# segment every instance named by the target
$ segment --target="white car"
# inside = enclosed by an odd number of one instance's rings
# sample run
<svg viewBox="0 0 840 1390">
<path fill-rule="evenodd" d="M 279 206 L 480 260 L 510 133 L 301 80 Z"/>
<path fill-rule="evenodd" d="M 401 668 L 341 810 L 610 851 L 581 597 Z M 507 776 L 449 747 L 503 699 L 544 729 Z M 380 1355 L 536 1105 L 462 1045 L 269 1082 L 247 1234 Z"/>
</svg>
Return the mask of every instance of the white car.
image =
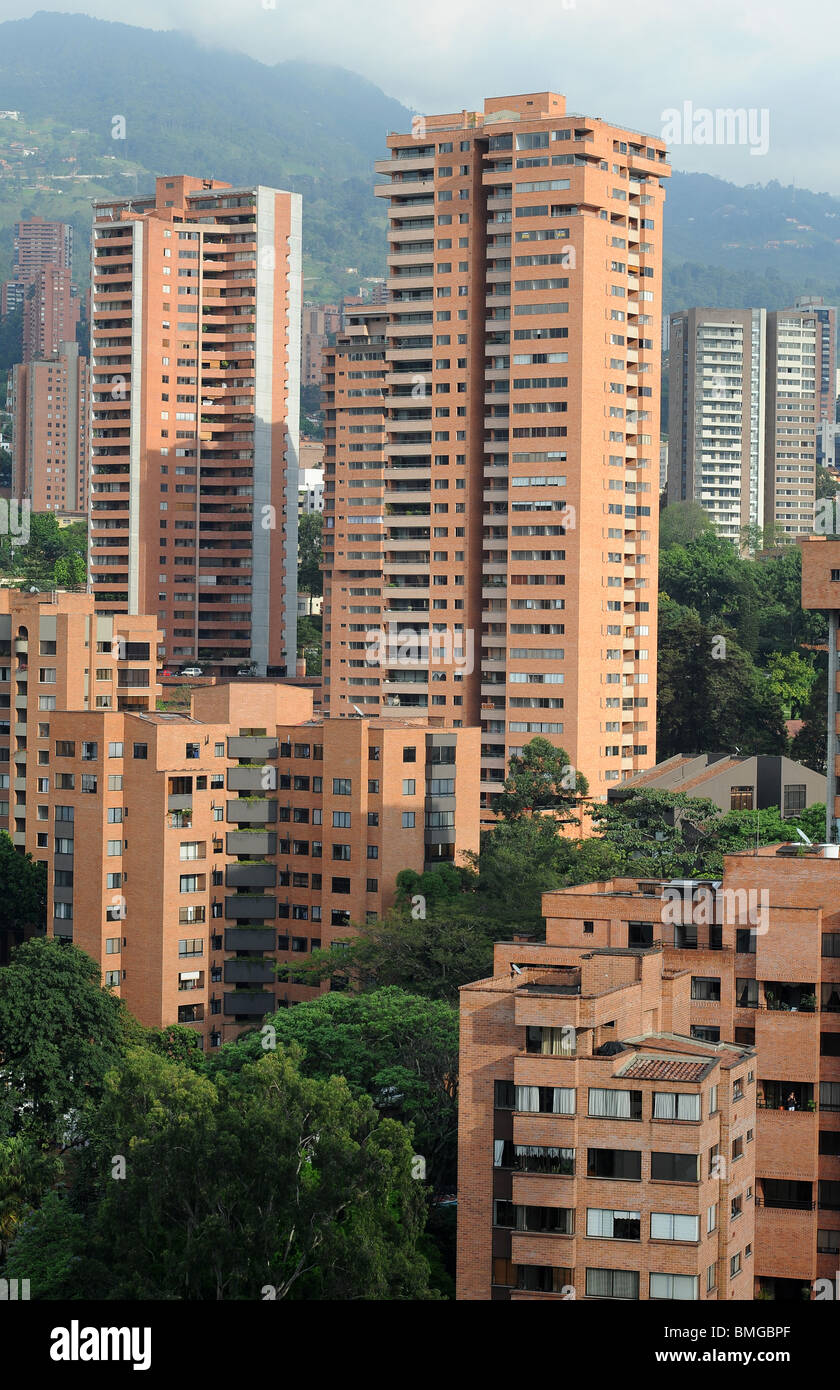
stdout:
<svg viewBox="0 0 840 1390">
<path fill-rule="evenodd" d="M 191 677 L 200 677 L 204 674 L 202 668 L 195 666 L 187 666 L 182 669 L 181 674 L 182 676 Z"/>
</svg>

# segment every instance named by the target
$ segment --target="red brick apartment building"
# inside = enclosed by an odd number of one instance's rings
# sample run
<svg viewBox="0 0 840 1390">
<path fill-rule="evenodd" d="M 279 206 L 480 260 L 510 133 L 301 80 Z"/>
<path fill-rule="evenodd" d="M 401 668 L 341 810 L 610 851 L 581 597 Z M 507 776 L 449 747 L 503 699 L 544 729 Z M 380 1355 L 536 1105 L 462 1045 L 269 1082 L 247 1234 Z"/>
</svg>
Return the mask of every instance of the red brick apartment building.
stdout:
<svg viewBox="0 0 840 1390">
<path fill-rule="evenodd" d="M 435 712 L 454 725 L 482 728 L 482 805 L 487 812 L 512 754 L 538 733 L 565 747 L 599 799 L 626 776 L 655 762 L 655 682 L 662 230 L 666 153 L 663 141 L 567 111 L 564 96 L 546 92 L 488 99 L 481 110 L 426 117 L 422 131 L 388 136 L 389 157 L 376 165 L 389 214 L 388 303 L 348 314 L 338 344 L 326 354 L 324 701 L 330 715 L 347 715 L 354 705 L 382 715 Z M 399 631 L 412 631 L 421 650 L 414 659 L 400 650 Z M 383 633 L 382 646 L 368 659 L 371 630 Z"/>
<path fill-rule="evenodd" d="M 530 1142 L 532 1119 L 513 1113 L 513 1134 L 491 1135 L 493 1080 L 537 1083 L 528 1028 L 577 1028 L 576 1054 L 586 1060 L 610 1037 L 633 1044 L 636 1037 L 662 1031 L 692 1035 L 667 1047 L 701 1050 L 731 1072 L 726 1086 L 718 1091 L 722 1122 L 732 1114 L 732 1131 L 717 1142 L 728 1163 L 721 1180 L 721 1234 L 729 1260 L 740 1254 L 747 1282 L 719 1282 L 715 1294 L 699 1283 L 697 1296 L 750 1298 L 761 1289 L 775 1299 L 807 1297 L 817 1278 L 834 1278 L 840 1247 L 840 863 L 833 847 L 780 845 L 726 857 L 722 883 L 670 884 L 623 879 L 545 894 L 547 945 L 507 944 L 497 950 L 496 977 L 463 991 L 465 1050 L 462 1068 L 464 1187 L 460 1210 L 468 1238 L 462 1241 L 462 1297 L 489 1297 L 489 1243 L 504 1241 L 492 1221 L 491 1197 L 510 1199 L 500 1185 L 513 1183 L 513 1203 L 537 1199 L 518 1172 L 492 1175 L 488 1154 L 491 1136 Z M 702 1128 L 710 1111 L 701 1101 L 701 1124 L 679 1129 L 682 1147 L 700 1153 L 699 1175 L 680 1194 L 704 1207 L 709 1154 Z M 576 1144 L 592 1142 L 578 1081 L 578 1121 L 546 1121 L 534 1141 Z M 608 994 L 593 971 L 623 968 L 638 958 L 633 996 Z M 569 1245 L 571 1259 L 560 1258 L 564 1242 L 557 1237 L 554 1256 L 542 1263 L 578 1270 L 589 1265 L 588 1246 Z M 546 991 L 551 975 L 544 966 L 578 966 L 580 975 L 567 990 Z M 565 1205 L 570 1185 L 540 1177 L 543 1205 Z M 471 1019 L 488 996 L 514 1002 L 498 1003 L 499 1033 L 490 1015 L 474 1025 Z M 643 1182 L 649 1137 L 645 1108 L 631 1148 L 642 1151 Z M 617 1077 L 626 1052 L 612 1058 L 578 1064 L 588 1085 L 590 1066 L 614 1066 Z M 642 991 L 636 1012 L 623 1016 L 618 1006 Z M 656 1200 L 649 1182 L 638 1190 L 637 1204 Z M 702 1242 L 682 1253 L 705 1263 Z M 528 976 L 504 977 L 514 961 Z M 534 990 L 523 994 L 515 986 L 534 980 Z M 662 1048 L 662 1039 L 654 1036 L 645 1047 Z M 746 1076 L 742 1070 L 732 1057 L 746 1057 Z M 644 1274 L 652 1266 L 626 1263 Z M 495 1125 L 510 1125 L 496 1110 Z"/>
<path fill-rule="evenodd" d="M 156 614 L 168 664 L 198 663 L 215 674 L 231 674 L 245 662 L 253 662 L 258 674 L 294 675 L 296 648 L 297 506 L 301 312 L 301 196 L 264 187 L 232 188 L 218 181 L 175 176 L 157 178 L 154 196 L 96 203 L 92 240 L 90 576 L 99 611 Z"/>
<path fill-rule="evenodd" d="M 312 691 L 290 685 L 249 682 L 194 689 L 191 715 L 111 709 L 61 712 L 50 721 L 50 830 L 54 835 L 48 916 L 50 932 L 70 939 L 101 963 L 106 981 L 145 1025 L 194 1024 L 204 1046 L 216 1047 L 279 1007 L 314 996 L 315 988 L 277 982 L 274 965 L 301 962 L 313 949 L 347 939 L 351 925 L 378 916 L 393 903 L 397 872 L 455 861 L 478 847 L 478 730 L 433 726 L 426 720 L 317 719 L 312 716 Z"/>
<path fill-rule="evenodd" d="M 549 925 L 547 944 L 499 943 L 493 977 L 462 989 L 459 1173 L 458 1298 L 466 1300 L 613 1299 L 711 1300 L 752 1297 L 754 1240 L 755 1058 L 752 1047 L 702 1042 L 688 1036 L 690 973 L 666 966 L 662 946 L 590 945 Z"/>
<path fill-rule="evenodd" d="M 29 499 L 34 512 L 85 512 L 87 508 L 89 377 L 87 359 L 79 354 L 78 345 L 74 341 L 61 343 L 57 351 L 47 359 L 33 360 L 14 366 L 12 373 L 11 408 L 13 419 L 12 495 L 18 499 Z"/>
<path fill-rule="evenodd" d="M 32 594 L 0 588 L 0 767 L 0 829 L 6 829 L 17 846 L 49 864 L 53 848 L 50 797 L 53 791 L 55 720 L 65 711 L 150 711 L 160 690 L 156 680 L 156 626 L 153 618 L 97 615 L 91 595 L 61 592 Z"/>
<path fill-rule="evenodd" d="M 0 299 L 0 317 L 4 317 L 19 307 L 23 307 L 23 362 L 55 354 L 61 342 L 74 340 L 80 312 L 80 305 L 72 282 L 73 231 L 71 225 L 37 218 L 16 223 L 14 238 L 14 274 L 11 280 L 4 282 Z"/>
<path fill-rule="evenodd" d="M 827 745 L 826 840 L 836 842 L 840 837 L 840 790 L 838 782 L 840 747 L 838 736 L 840 729 L 840 585 L 840 541 L 826 539 L 826 535 L 812 535 L 800 538 L 802 553 L 802 608 L 810 610 L 821 610 L 826 614 L 829 626 L 828 647 L 828 701 L 826 717 Z M 833 514 L 826 528 L 829 532 L 840 531 L 840 521 Z"/>
<path fill-rule="evenodd" d="M 28 362 L 56 354 L 62 342 L 75 341 L 80 315 L 80 304 L 71 281 L 72 273 L 70 269 L 50 264 L 37 272 L 25 289 L 23 305 L 23 361 Z"/>
</svg>

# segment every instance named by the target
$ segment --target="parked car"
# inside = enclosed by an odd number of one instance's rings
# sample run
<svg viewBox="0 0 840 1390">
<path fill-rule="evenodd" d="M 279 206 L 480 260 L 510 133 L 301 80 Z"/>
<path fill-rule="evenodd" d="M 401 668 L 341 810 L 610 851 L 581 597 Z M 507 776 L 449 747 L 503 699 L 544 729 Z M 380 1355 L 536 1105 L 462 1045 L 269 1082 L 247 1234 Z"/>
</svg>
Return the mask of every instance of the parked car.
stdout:
<svg viewBox="0 0 840 1390">
<path fill-rule="evenodd" d="M 203 669 L 198 666 L 193 665 L 182 668 L 180 675 L 188 677 L 201 677 L 203 674 Z"/>
</svg>

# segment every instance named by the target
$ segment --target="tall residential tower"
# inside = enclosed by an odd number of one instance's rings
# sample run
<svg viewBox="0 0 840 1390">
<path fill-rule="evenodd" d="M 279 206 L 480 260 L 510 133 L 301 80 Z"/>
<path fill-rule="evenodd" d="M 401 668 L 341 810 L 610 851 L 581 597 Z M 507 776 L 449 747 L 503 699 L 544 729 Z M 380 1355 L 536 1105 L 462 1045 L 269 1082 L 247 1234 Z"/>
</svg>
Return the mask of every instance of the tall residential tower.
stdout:
<svg viewBox="0 0 840 1390">
<path fill-rule="evenodd" d="M 154 197 L 97 203 L 93 214 L 91 347 L 92 445 L 90 577 L 100 612 L 156 613 L 163 635 L 163 655 L 171 663 L 197 662 L 219 674 L 253 662 L 258 673 L 294 674 L 296 653 L 297 491 L 301 308 L 301 196 L 263 187 L 235 189 L 215 181 L 180 176 L 158 178 Z"/>
<path fill-rule="evenodd" d="M 663 179 L 670 173 L 663 143 L 596 119 L 567 114 L 563 96 L 548 92 L 486 100 L 483 111 L 426 117 L 412 134 L 389 136 L 390 157 L 377 165 L 389 211 L 389 300 L 384 306 L 348 314 L 344 335 L 327 359 L 325 514 L 325 707 L 330 714 L 419 712 L 482 728 L 482 798 L 485 809 L 504 779 L 509 756 L 539 733 L 566 748 L 598 797 L 623 777 L 655 761 L 656 554 Z"/>
</svg>

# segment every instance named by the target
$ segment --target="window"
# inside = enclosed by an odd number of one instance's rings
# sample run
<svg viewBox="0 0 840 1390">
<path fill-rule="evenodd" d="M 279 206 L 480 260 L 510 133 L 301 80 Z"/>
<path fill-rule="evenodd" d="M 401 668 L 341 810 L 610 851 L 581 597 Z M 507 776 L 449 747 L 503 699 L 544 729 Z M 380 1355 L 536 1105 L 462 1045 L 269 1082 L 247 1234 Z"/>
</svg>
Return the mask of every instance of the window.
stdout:
<svg viewBox="0 0 840 1390">
<path fill-rule="evenodd" d="M 717 1228 L 718 1212 L 718 1204 L 714 1203 L 707 1208 L 707 1219 L 706 1226 L 707 1234 L 712 1232 Z"/>
<path fill-rule="evenodd" d="M 712 1002 L 720 1002 L 720 979 L 716 977 L 692 977 L 691 984 L 691 999 Z"/>
<path fill-rule="evenodd" d="M 333 828 L 349 828 L 351 823 L 351 812 L 345 812 L 333 811 L 332 816 L 332 822 Z"/>
<path fill-rule="evenodd" d="M 55 750 L 56 756 L 63 757 L 71 757 L 75 756 L 75 741 L 59 740 L 55 744 Z"/>
<path fill-rule="evenodd" d="M 570 1176 L 574 1174 L 575 1149 L 550 1146 L 528 1145 L 516 1145 L 508 1140 L 494 1140 L 494 1167 L 513 1168 L 517 1171 L 543 1173 Z"/>
<path fill-rule="evenodd" d="M 190 956 L 199 956 L 203 954 L 203 938 L 193 938 L 179 940 L 179 956 L 183 957 Z"/>
<path fill-rule="evenodd" d="M 108 856 L 120 856 L 122 853 L 122 839 L 112 839 L 107 841 L 107 852 Z"/>
<path fill-rule="evenodd" d="M 98 759 L 98 743 L 95 741 L 83 741 L 81 747 L 81 754 L 82 760 L 90 761 Z"/>
<path fill-rule="evenodd" d="M 119 954 L 121 950 L 121 937 L 115 938 L 106 938 L 106 954 Z"/>
<path fill-rule="evenodd" d="M 662 1213 L 652 1212 L 650 1220 L 650 1235 L 652 1239 L 696 1242 L 699 1238 L 699 1217 L 695 1215 L 684 1215 L 673 1213 Z"/>
<path fill-rule="evenodd" d="M 115 758 L 122 758 L 124 746 L 122 742 L 118 741 L 109 743 L 109 752 L 107 756 Z"/>
<path fill-rule="evenodd" d="M 526 1029 L 526 1051 L 533 1054 L 563 1056 L 576 1056 L 576 1032 L 574 1026 L 568 1025 L 553 1028 L 529 1025 Z"/>
<path fill-rule="evenodd" d="M 564 1114 L 570 1115 L 575 1113 L 576 1101 L 576 1093 L 574 1088 L 525 1085 L 516 1085 L 515 1090 L 515 1103 L 513 1108 L 524 1113 Z"/>
<path fill-rule="evenodd" d="M 107 809 L 107 821 L 112 824 L 121 823 L 123 820 L 123 808 L 119 807 L 111 807 Z"/>
<path fill-rule="evenodd" d="M 753 786 L 732 786 L 730 796 L 730 810 L 753 810 Z"/>
<path fill-rule="evenodd" d="M 332 879 L 332 892 L 336 894 L 349 894 L 351 890 L 350 883 L 350 879 L 346 877 L 334 877 Z"/>
<path fill-rule="evenodd" d="M 195 875 L 180 875 L 180 893 L 190 893 L 199 891 L 200 881 L 199 876 Z"/>
<path fill-rule="evenodd" d="M 787 817 L 799 814 L 806 809 L 806 784 L 788 784 L 783 787 L 783 816 Z"/>
<path fill-rule="evenodd" d="M 741 1270 L 741 1256 L 739 1252 L 731 1257 L 730 1262 L 730 1278 L 734 1278 Z"/>
<path fill-rule="evenodd" d="M 587 1212 L 587 1236 L 619 1240 L 640 1240 L 641 1215 L 639 1211 L 621 1211 L 589 1208 Z"/>
<path fill-rule="evenodd" d="M 512 1081 L 496 1080 L 494 1084 L 494 1104 L 495 1108 L 512 1110 L 516 1107 L 516 1093 L 518 1089 Z"/>
<path fill-rule="evenodd" d="M 699 1121 L 701 1117 L 700 1095 L 687 1093 L 660 1093 L 654 1092 L 653 1107 L 653 1118 L 658 1119 L 693 1121 Z"/>
<path fill-rule="evenodd" d="M 402 788 L 402 794 L 405 796 L 412 796 L 416 794 L 416 783 L 415 779 L 403 779 Z"/>
<path fill-rule="evenodd" d="M 143 760 L 147 759 L 148 755 L 148 745 L 145 743 L 133 743 L 133 758 Z"/>
<path fill-rule="evenodd" d="M 642 1119 L 642 1092 L 613 1089 L 590 1088 L 588 1097 L 589 1115 L 602 1117 L 636 1119 Z"/>
<path fill-rule="evenodd" d="M 415 828 L 415 812 L 402 812 L 402 828 Z"/>
<path fill-rule="evenodd" d="M 698 1300 L 698 1280 L 697 1276 L 677 1274 L 667 1274 L 651 1273 L 650 1278 L 650 1299 L 685 1300 Z"/>
<path fill-rule="evenodd" d="M 333 778 L 333 795 L 351 795 L 351 779 L 347 778 Z"/>
<path fill-rule="evenodd" d="M 653 926 L 652 922 L 628 922 L 628 947 L 641 946 L 648 946 L 653 945 Z"/>
<path fill-rule="evenodd" d="M 651 1180 L 686 1182 L 699 1182 L 699 1157 L 694 1154 L 665 1153 L 651 1152 Z"/>
<path fill-rule="evenodd" d="M 613 1149 L 588 1148 L 587 1170 L 588 1176 L 612 1179 L 637 1180 L 641 1179 L 641 1153 L 637 1151 Z"/>
<path fill-rule="evenodd" d="M 412 763 L 416 762 L 416 747 L 412 746 L 403 746 L 403 757 L 402 759 L 404 763 Z"/>
<path fill-rule="evenodd" d="M 639 1296 L 639 1275 L 638 1271 L 594 1269 L 587 1267 L 585 1277 L 585 1295 L 590 1298 L 608 1298 L 637 1300 Z"/>
</svg>

